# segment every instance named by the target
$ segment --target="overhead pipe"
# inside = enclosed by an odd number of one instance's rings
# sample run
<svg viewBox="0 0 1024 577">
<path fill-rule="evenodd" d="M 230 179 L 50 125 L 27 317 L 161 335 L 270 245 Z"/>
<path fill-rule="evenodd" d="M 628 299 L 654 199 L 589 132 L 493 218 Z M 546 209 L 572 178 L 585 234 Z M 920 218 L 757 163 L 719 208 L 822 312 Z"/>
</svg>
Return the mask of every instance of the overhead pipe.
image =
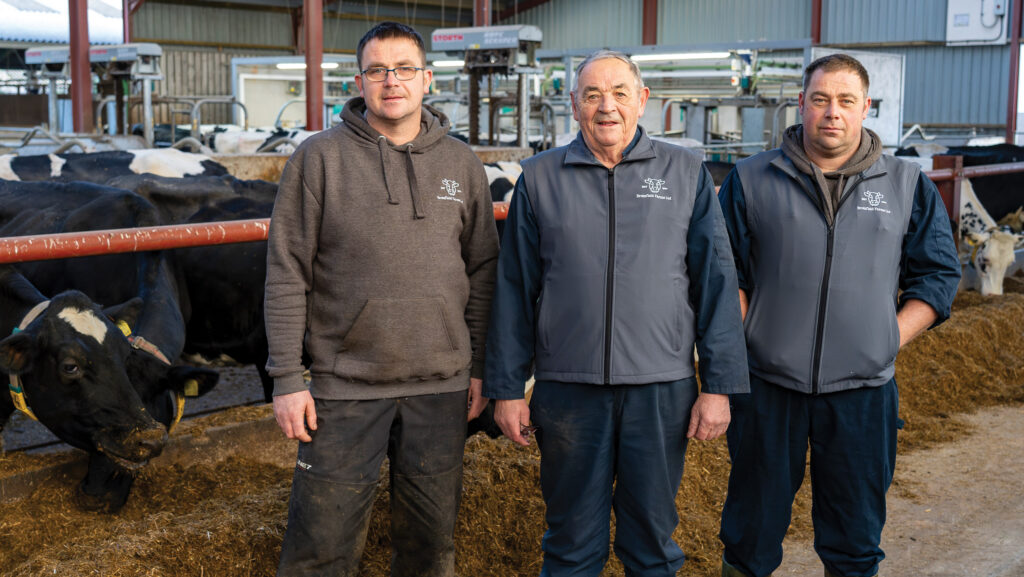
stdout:
<svg viewBox="0 0 1024 577">
<path fill-rule="evenodd" d="M 1019 59 L 1021 47 L 1021 41 L 1022 7 L 1022 0 L 1014 0 L 1012 11 L 1012 24 L 1011 29 L 1010 54 L 1009 96 L 1007 106 L 1006 143 L 1014 144 L 1016 128 L 1019 74 Z"/>
<path fill-rule="evenodd" d="M 218 222 L 61 233 L 0 238 L 0 264 L 134 252 L 152 251 L 226 244 L 263 241 L 267 240 L 270 218 Z M 505 220 L 509 207 L 508 202 L 494 202 L 493 212 L 495 220 Z"/>
</svg>

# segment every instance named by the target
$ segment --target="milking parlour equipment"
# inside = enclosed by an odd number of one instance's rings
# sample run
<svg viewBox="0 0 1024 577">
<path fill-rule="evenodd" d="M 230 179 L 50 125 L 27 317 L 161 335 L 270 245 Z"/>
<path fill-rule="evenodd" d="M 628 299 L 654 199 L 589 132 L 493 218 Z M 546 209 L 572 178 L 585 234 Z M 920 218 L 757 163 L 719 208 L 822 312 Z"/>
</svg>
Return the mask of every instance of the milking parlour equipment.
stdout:
<svg viewBox="0 0 1024 577">
<path fill-rule="evenodd" d="M 449 57 L 463 57 L 463 72 L 469 76 L 469 144 L 479 145 L 481 96 L 480 88 L 484 78 L 491 86 L 492 76 L 499 75 L 504 77 L 515 76 L 517 80 L 515 101 L 517 113 L 517 142 L 519 147 L 529 147 L 527 132 L 530 116 L 530 77 L 543 72 L 537 65 L 535 54 L 542 41 L 542 32 L 538 27 L 530 25 L 506 25 L 500 26 L 449 28 L 436 29 L 432 35 L 432 50 L 446 53 Z M 489 111 L 500 104 L 499 100 L 488 97 Z M 489 129 L 493 139 L 495 127 L 490 123 Z"/>
<path fill-rule="evenodd" d="M 151 43 L 136 43 L 132 44 L 91 46 L 89 53 L 90 64 L 93 72 L 99 79 L 98 88 L 101 96 L 96 105 L 97 132 L 101 132 L 101 113 L 105 108 L 107 112 L 108 133 L 113 134 L 130 132 L 130 102 L 133 96 L 141 94 L 141 103 L 143 110 L 143 135 L 148 146 L 152 147 L 154 143 L 154 126 L 152 82 L 163 79 L 160 63 L 163 49 L 158 45 Z"/>
</svg>

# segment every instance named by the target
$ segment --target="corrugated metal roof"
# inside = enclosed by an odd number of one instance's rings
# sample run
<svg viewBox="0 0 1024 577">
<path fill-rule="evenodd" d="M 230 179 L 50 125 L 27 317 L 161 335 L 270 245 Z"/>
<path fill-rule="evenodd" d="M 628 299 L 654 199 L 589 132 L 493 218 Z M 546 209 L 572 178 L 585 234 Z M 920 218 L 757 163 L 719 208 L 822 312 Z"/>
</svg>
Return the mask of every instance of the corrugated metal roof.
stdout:
<svg viewBox="0 0 1024 577">
<path fill-rule="evenodd" d="M 0 42 L 50 43 L 68 43 L 70 38 L 69 7 L 67 0 L 16 0 L 12 1 L 0 0 Z M 101 44 L 122 43 L 123 33 L 120 3 L 101 0 L 88 0 L 88 18 L 89 40 L 91 44 Z"/>
</svg>

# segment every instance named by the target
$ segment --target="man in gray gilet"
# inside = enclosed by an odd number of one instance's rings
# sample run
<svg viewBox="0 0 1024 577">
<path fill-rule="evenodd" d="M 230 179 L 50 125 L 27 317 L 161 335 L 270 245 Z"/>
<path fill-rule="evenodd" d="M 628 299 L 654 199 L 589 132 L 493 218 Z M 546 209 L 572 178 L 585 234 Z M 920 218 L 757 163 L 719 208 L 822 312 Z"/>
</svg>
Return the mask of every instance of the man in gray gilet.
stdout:
<svg viewBox="0 0 1024 577">
<path fill-rule="evenodd" d="M 723 577 L 767 577 L 781 564 L 783 539 L 790 522 L 792 501 L 802 481 L 809 443 L 816 550 L 829 577 L 866 577 L 876 575 L 883 553 L 879 546 L 885 518 L 885 496 L 893 475 L 899 419 L 894 364 L 899 347 L 948 318 L 961 271 L 947 216 L 936 189 L 915 164 L 882 155 L 880 137 L 861 126 L 870 108 L 868 73 L 854 57 L 838 54 L 817 59 L 806 68 L 799 104 L 803 122 L 786 130 L 782 147 L 741 161 L 723 184 L 719 195 L 735 255 L 748 350 L 751 393 L 732 396 L 733 418 L 728 437 L 732 468 L 720 535 L 724 545 Z"/>
<path fill-rule="evenodd" d="M 523 445 L 532 422 L 541 452 L 540 484 L 547 508 L 541 577 L 597 577 L 608 559 L 611 511 L 616 518 L 615 552 L 632 577 L 674 577 L 685 557 L 671 536 L 678 522 L 675 503 L 688 438 L 709 439 L 722 435 L 729 423 L 728 394 L 748 391 L 746 365 L 734 266 L 711 177 L 697 153 L 652 139 L 637 125 L 648 96 L 635 63 L 619 52 L 599 51 L 580 63 L 571 100 L 581 133 L 573 143 L 524 160 L 504 232 L 489 332 L 484 395 L 496 400 L 495 419 L 507 437 Z M 524 399 L 524 385 L 532 367 L 537 381 L 529 405 Z M 695 341 L 700 355 L 701 388 L 698 395 L 692 354 Z"/>
</svg>

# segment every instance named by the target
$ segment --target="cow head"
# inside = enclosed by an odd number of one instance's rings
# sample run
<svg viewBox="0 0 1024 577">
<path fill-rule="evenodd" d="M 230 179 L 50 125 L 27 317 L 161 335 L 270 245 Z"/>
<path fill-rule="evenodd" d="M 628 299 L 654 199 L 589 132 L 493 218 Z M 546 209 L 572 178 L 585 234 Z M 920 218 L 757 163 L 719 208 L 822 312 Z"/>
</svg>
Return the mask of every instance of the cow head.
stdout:
<svg viewBox="0 0 1024 577">
<path fill-rule="evenodd" d="M 980 280 L 980 292 L 984 295 L 1003 295 L 1003 280 L 1007 270 L 1014 262 L 1015 258 L 1014 249 L 1024 243 L 1024 235 L 1013 233 L 998 229 L 985 232 L 967 232 L 964 238 L 972 248 L 969 264 L 974 267 Z"/>
<path fill-rule="evenodd" d="M 1020 207 L 1015 211 L 1007 214 L 997 222 L 997 225 L 1007 227 L 1011 230 L 1016 233 L 1024 232 L 1024 207 Z"/>
<path fill-rule="evenodd" d="M 160 454 L 167 437 L 166 430 L 149 415 L 128 377 L 125 364 L 132 350 L 118 323 L 133 324 L 141 308 L 141 299 L 133 299 L 121 305 L 102 310 L 81 292 L 68 291 L 53 298 L 39 316 L 24 328 L 0 341 L 0 371 L 17 376 L 27 405 L 37 418 L 64 442 L 89 452 L 102 453 L 123 466 L 133 468 Z"/>
</svg>

